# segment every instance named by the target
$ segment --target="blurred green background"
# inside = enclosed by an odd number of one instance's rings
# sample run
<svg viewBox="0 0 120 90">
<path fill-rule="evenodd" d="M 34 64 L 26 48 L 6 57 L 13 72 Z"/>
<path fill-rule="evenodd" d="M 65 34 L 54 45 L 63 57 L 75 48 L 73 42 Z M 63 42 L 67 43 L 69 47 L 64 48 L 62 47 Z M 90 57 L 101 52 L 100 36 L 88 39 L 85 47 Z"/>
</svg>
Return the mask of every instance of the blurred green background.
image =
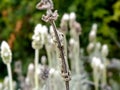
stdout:
<svg viewBox="0 0 120 90">
<path fill-rule="evenodd" d="M 77 20 L 80 24 L 81 22 L 82 30 L 82 34 L 80 39 L 81 41 L 81 47 L 85 49 L 87 47 L 88 43 L 88 35 L 91 29 L 91 27 L 93 23 L 97 23 L 98 25 L 97 39 L 103 44 L 108 44 L 109 50 L 109 56 L 107 57 L 111 58 L 115 57 L 116 58 L 120 58 L 120 0 L 53 0 L 55 8 L 56 9 L 58 10 L 59 16 L 58 21 L 56 21 L 57 26 L 59 27 L 60 20 L 63 14 L 66 13 L 75 12 L 77 15 Z M 41 0 L 1 0 L 0 3 L 0 43 L 4 40 L 8 41 L 13 53 L 13 58 L 12 67 L 14 63 L 14 62 L 18 60 L 20 60 L 24 63 L 23 68 L 23 73 L 25 73 L 27 69 L 27 66 L 29 62 L 33 62 L 34 56 L 34 51 L 31 46 L 31 39 L 35 25 L 39 23 L 49 25 L 42 21 L 41 18 L 42 14 L 46 12 L 44 11 L 40 11 L 35 8 L 37 3 Z M 7 75 L 6 68 L 1 59 L 0 57 L 0 76 L 1 78 Z M 40 53 L 41 55 L 45 54 L 45 52 L 44 48 L 42 49 Z"/>
</svg>

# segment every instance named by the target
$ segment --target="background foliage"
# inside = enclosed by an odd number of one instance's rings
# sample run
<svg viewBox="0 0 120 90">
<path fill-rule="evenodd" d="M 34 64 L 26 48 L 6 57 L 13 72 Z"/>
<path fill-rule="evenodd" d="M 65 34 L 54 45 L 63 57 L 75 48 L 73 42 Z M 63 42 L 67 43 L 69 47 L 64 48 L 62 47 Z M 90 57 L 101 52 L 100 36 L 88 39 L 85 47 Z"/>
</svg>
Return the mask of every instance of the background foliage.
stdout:
<svg viewBox="0 0 120 90">
<path fill-rule="evenodd" d="M 69 13 L 73 11 L 77 14 L 77 21 L 81 23 L 82 29 L 82 34 L 80 39 L 81 41 L 81 47 L 85 49 L 88 44 L 88 34 L 90 30 L 93 23 L 97 23 L 98 25 L 98 33 L 97 38 L 102 44 L 106 43 L 108 44 L 110 53 L 109 54 L 109 58 L 114 58 L 112 57 L 120 58 L 120 27 L 120 0 L 52 0 L 54 1 L 55 9 L 57 9 L 59 14 L 59 18 L 57 22 L 57 26 L 59 27 L 60 20 L 61 16 L 65 13 Z M 26 0 L 1 0 L 0 5 L 0 43 L 4 40 L 8 41 L 13 52 L 13 63 L 14 65 L 14 61 L 21 59 L 23 63 L 24 62 L 23 68 L 24 72 L 26 71 L 28 62 L 33 62 L 34 55 L 34 51 L 31 47 L 31 37 L 33 33 L 34 28 L 37 23 L 40 23 L 47 24 L 43 22 L 42 23 L 41 16 L 44 11 L 38 11 L 35 7 L 39 0 L 30 0 L 32 1 Z M 0 72 L 0 77 L 2 77 L 6 74 L 5 67 L 1 60 L 0 61 L 0 71 L 4 73 L 2 75 Z M 45 52 L 44 47 L 43 49 L 40 53 L 41 55 L 46 53 Z"/>
</svg>

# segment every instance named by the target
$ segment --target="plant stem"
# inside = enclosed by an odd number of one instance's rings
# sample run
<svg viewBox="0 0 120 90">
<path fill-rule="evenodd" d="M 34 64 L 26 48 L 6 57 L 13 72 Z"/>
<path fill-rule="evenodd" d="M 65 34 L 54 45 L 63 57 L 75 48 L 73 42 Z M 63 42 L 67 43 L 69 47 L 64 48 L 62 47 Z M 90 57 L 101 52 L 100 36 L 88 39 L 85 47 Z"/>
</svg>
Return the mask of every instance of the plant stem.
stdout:
<svg viewBox="0 0 120 90">
<path fill-rule="evenodd" d="M 103 59 L 104 63 L 103 76 L 103 80 L 102 82 L 105 86 L 107 83 L 107 72 L 106 68 L 107 64 L 106 62 L 106 58 L 104 57 Z"/>
<path fill-rule="evenodd" d="M 7 67 L 9 78 L 9 86 L 10 90 L 13 90 L 12 77 L 11 66 L 9 62 L 7 65 Z"/>
<path fill-rule="evenodd" d="M 97 73 L 98 73 L 97 70 L 97 68 L 94 68 L 93 71 L 93 76 L 94 80 L 95 90 L 98 90 L 99 83 L 98 85 L 99 81 L 99 77 Z"/>
<path fill-rule="evenodd" d="M 36 49 L 35 52 L 35 89 L 38 90 L 38 85 L 39 87 L 38 80 L 38 72 L 37 74 L 39 60 L 39 49 Z"/>
<path fill-rule="evenodd" d="M 55 32 L 56 39 L 58 43 L 58 48 L 60 51 L 60 56 L 62 60 L 62 65 L 63 71 L 64 73 L 68 73 L 67 66 L 65 60 L 63 49 L 63 47 L 62 46 L 58 35 L 56 26 L 54 21 L 51 21 L 51 25 L 53 26 L 54 34 Z M 66 89 L 67 90 L 69 90 L 69 81 L 65 81 Z"/>
</svg>

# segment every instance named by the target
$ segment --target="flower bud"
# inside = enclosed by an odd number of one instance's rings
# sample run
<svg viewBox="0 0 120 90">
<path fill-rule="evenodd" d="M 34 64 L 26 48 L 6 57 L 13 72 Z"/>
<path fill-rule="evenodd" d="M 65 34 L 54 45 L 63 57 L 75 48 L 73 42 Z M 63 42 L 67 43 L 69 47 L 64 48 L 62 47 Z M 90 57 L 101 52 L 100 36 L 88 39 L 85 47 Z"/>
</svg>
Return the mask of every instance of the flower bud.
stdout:
<svg viewBox="0 0 120 90">
<path fill-rule="evenodd" d="M 34 35 L 32 37 L 33 41 L 32 42 L 32 48 L 34 49 L 38 49 L 42 48 L 45 41 L 44 39 L 44 35 L 47 31 L 46 27 L 42 27 L 42 25 L 41 24 L 37 24 L 34 31 Z"/>
<path fill-rule="evenodd" d="M 27 77 L 31 79 L 32 79 L 34 71 L 34 64 L 32 63 L 30 63 L 28 67 Z"/>
<path fill-rule="evenodd" d="M 94 43 L 91 42 L 91 44 L 90 42 L 87 48 L 87 52 L 90 53 L 93 51 L 95 46 Z"/>
<path fill-rule="evenodd" d="M 105 43 L 102 47 L 102 48 L 101 52 L 104 57 L 106 57 L 107 56 L 109 51 L 108 52 L 108 47 Z"/>
<path fill-rule="evenodd" d="M 1 45 L 1 55 L 2 59 L 5 64 L 11 63 L 12 59 L 12 53 L 9 46 L 6 41 L 3 41 Z"/>
<path fill-rule="evenodd" d="M 41 24 L 37 24 L 34 30 L 34 34 L 39 34 L 42 30 L 42 25 Z"/>
<path fill-rule="evenodd" d="M 68 21 L 69 19 L 69 15 L 65 13 L 62 18 L 62 21 Z"/>
<path fill-rule="evenodd" d="M 34 72 L 34 64 L 32 63 L 30 63 L 28 67 L 28 71 L 30 72 Z"/>
<path fill-rule="evenodd" d="M 93 24 L 92 29 L 90 32 L 89 36 L 89 40 L 90 42 L 95 41 L 96 37 L 97 25 L 98 24 Z"/>
<path fill-rule="evenodd" d="M 74 38 L 72 38 L 69 40 L 69 44 L 72 45 L 76 44 L 76 42 Z"/>
<path fill-rule="evenodd" d="M 91 64 L 92 68 L 100 68 L 101 63 L 102 63 L 100 59 L 96 57 L 93 57 L 92 60 Z"/>
<path fill-rule="evenodd" d="M 75 20 L 76 19 L 76 15 L 75 12 L 71 12 L 70 15 L 70 20 Z"/>
<path fill-rule="evenodd" d="M 39 42 L 37 41 L 32 41 L 32 48 L 35 49 L 41 49 L 43 46 L 39 40 Z"/>
<path fill-rule="evenodd" d="M 95 22 L 92 27 L 92 30 L 97 30 L 97 24 Z"/>
<path fill-rule="evenodd" d="M 95 47 L 97 51 L 98 49 L 98 52 L 101 48 L 101 44 L 102 43 L 98 42 L 96 43 L 96 47 Z"/>
<path fill-rule="evenodd" d="M 95 41 L 96 37 L 96 31 L 94 30 L 92 30 L 89 35 L 89 40 L 90 42 Z"/>
</svg>

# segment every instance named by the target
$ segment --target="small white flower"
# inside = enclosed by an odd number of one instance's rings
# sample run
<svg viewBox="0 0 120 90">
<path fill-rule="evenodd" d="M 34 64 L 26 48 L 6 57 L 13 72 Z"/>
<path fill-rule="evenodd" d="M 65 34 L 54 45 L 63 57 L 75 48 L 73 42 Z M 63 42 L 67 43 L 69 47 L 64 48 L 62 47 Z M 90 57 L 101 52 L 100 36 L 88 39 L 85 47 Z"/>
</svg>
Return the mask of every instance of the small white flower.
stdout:
<svg viewBox="0 0 120 90">
<path fill-rule="evenodd" d="M 1 55 L 2 59 L 5 64 L 10 63 L 11 63 L 12 57 L 12 53 L 8 44 L 6 41 L 3 41 L 1 45 Z"/>
<path fill-rule="evenodd" d="M 71 12 L 70 15 L 70 20 L 75 20 L 76 19 L 76 15 L 75 12 Z"/>
<path fill-rule="evenodd" d="M 65 13 L 62 18 L 63 21 L 65 21 L 69 20 L 69 15 Z"/>
</svg>

